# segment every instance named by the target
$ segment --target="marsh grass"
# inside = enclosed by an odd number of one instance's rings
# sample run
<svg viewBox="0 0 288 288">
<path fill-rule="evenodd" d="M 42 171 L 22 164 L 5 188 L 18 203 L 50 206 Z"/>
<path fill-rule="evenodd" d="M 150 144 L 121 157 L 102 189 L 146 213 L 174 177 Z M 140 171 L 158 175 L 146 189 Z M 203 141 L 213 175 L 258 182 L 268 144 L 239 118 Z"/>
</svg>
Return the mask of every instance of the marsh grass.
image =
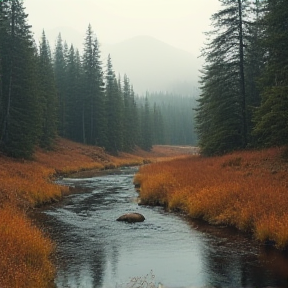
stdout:
<svg viewBox="0 0 288 288">
<path fill-rule="evenodd" d="M 54 269 L 50 258 L 53 252 L 54 245 L 39 228 L 35 227 L 27 216 L 27 211 L 45 203 L 59 201 L 63 195 L 69 193 L 69 187 L 56 185 L 52 180 L 61 175 L 68 175 L 75 172 L 94 169 L 116 168 L 120 166 L 139 165 L 145 162 L 159 161 L 166 156 L 175 157 L 177 151 L 167 147 L 159 148 L 157 152 L 153 151 L 148 153 L 139 149 L 132 154 L 122 153 L 116 157 L 107 154 L 102 148 L 75 143 L 64 139 L 58 139 L 57 144 L 54 151 L 46 151 L 38 149 L 33 160 L 16 160 L 0 154 L 0 288 L 50 288 L 54 275 Z"/>
<path fill-rule="evenodd" d="M 193 218 L 201 218 L 212 224 L 222 224 L 235 227 L 253 234 L 255 238 L 262 242 L 274 242 L 279 249 L 287 248 L 288 243 L 288 163 L 282 158 L 284 148 L 273 148 L 261 151 L 254 151 L 236 152 L 225 156 L 208 158 L 200 157 L 192 157 L 157 163 L 141 167 L 139 172 L 135 177 L 134 182 L 140 184 L 140 192 L 141 202 L 154 205 L 161 204 L 171 210 L 181 210 Z"/>
</svg>

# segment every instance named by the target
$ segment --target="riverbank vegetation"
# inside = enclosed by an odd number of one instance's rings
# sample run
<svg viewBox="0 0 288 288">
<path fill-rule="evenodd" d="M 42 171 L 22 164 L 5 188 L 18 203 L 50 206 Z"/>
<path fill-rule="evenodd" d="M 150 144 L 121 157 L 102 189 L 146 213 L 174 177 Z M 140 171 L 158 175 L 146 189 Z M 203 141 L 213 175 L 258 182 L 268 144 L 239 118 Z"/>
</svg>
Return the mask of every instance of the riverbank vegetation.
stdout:
<svg viewBox="0 0 288 288">
<path fill-rule="evenodd" d="M 103 148 L 85 145 L 60 138 L 58 138 L 53 151 L 48 151 L 38 148 L 33 160 L 15 159 L 0 154 L 0 220 L 0 248 L 1 252 L 0 263 L 0 288 L 38 288 L 53 287 L 54 269 L 51 260 L 54 246 L 47 236 L 33 224 L 27 213 L 37 206 L 60 200 L 63 195 L 69 193 L 68 187 L 56 185 L 52 180 L 55 176 L 66 175 L 71 173 L 94 169 L 94 175 L 101 169 L 111 169 L 126 165 L 138 165 L 171 157 L 175 157 L 180 154 L 190 153 L 194 151 L 193 148 L 185 147 L 174 148 L 170 146 L 157 146 L 150 153 L 137 148 L 134 154 L 120 153 L 117 157 L 105 153 Z"/>
<path fill-rule="evenodd" d="M 192 156 L 181 159 L 156 163 L 141 167 L 134 180 L 135 183 L 140 184 L 140 195 L 142 204 L 162 205 L 173 211 L 181 211 L 193 218 L 201 218 L 212 224 L 234 226 L 240 230 L 251 233 L 258 241 L 273 243 L 280 249 L 286 248 L 288 244 L 288 196 L 287 192 L 288 184 L 288 172 L 287 150 L 283 148 L 271 148 L 266 150 L 237 152 L 223 156 L 206 158 Z"/>
</svg>

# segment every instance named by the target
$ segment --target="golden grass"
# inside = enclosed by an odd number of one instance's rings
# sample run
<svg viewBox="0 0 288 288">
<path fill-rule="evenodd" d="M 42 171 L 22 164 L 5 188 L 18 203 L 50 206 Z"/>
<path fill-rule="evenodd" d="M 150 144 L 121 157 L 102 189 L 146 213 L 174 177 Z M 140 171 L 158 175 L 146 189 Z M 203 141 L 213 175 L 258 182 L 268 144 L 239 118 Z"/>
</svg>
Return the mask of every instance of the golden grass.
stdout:
<svg viewBox="0 0 288 288">
<path fill-rule="evenodd" d="M 147 152 L 138 149 L 133 154 L 122 153 L 117 157 L 109 155 L 101 148 L 72 142 L 64 139 L 58 139 L 55 150 L 49 152 L 38 149 L 35 154 L 35 159 L 32 161 L 12 159 L 0 154 L 0 277 L 0 288 L 50 288 L 54 273 L 53 266 L 49 258 L 53 250 L 53 243 L 37 228 L 31 224 L 31 220 L 26 216 L 26 212 L 33 207 L 54 201 L 58 201 L 63 195 L 69 193 L 68 187 L 60 186 L 53 183 L 53 176 L 68 174 L 85 170 L 114 168 L 126 165 L 138 165 L 153 161 L 159 161 L 166 156 L 173 157 L 183 151 L 176 148 L 156 147 L 157 151 Z"/>
<path fill-rule="evenodd" d="M 277 247 L 281 249 L 288 246 L 288 164 L 282 157 L 284 149 L 274 148 L 261 151 L 236 152 L 226 156 L 209 158 L 195 157 L 188 157 L 181 159 L 153 164 L 141 167 L 139 172 L 135 177 L 134 182 L 141 185 L 140 194 L 142 202 L 154 205 L 159 204 L 166 206 L 172 210 L 181 210 L 194 218 L 201 218 L 213 224 L 219 224 L 232 225 L 243 231 L 252 232 L 256 239 L 263 241 L 269 240 L 275 242 Z"/>
<path fill-rule="evenodd" d="M 53 245 L 51 241 L 43 236 L 41 232 L 38 229 L 31 225 L 31 223 L 24 214 L 11 207 L 5 207 L 0 210 L 0 249 L 1 253 L 0 262 L 0 287 L 2 288 L 15 287 L 13 288 L 27 287 L 31 288 L 48 287 L 52 283 L 54 275 L 54 269 L 49 258 L 53 250 Z"/>
</svg>

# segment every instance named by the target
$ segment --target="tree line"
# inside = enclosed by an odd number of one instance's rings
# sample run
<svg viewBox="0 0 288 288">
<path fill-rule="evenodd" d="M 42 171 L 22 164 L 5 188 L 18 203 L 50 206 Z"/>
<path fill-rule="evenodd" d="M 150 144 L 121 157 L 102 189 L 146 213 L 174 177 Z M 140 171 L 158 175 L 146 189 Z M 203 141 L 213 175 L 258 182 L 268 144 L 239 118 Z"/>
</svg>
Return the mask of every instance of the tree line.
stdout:
<svg viewBox="0 0 288 288">
<path fill-rule="evenodd" d="M 194 109 L 197 105 L 197 101 L 195 95 L 192 95 L 193 91 L 190 91 L 190 95 L 183 95 L 170 92 L 153 92 L 145 93 L 150 103 L 154 103 L 152 110 L 152 126 L 156 129 L 152 129 L 152 143 L 155 144 L 180 145 L 197 145 L 197 135 L 195 129 L 195 111 Z M 136 98 L 136 102 L 140 104 L 144 102 L 144 98 Z"/>
<path fill-rule="evenodd" d="M 196 127 L 202 152 L 207 155 L 220 155 L 234 150 L 255 147 L 264 147 L 288 144 L 288 38 L 288 0 L 219 0 L 222 5 L 222 9 L 213 15 L 211 19 L 214 30 L 207 33 L 207 43 L 202 51 L 205 61 L 201 71 L 201 93 L 196 111 Z"/>
<path fill-rule="evenodd" d="M 70 48 L 59 34 L 54 51 L 51 50 L 44 31 L 39 45 L 35 43 L 22 0 L 0 1 L 0 151 L 10 156 L 25 158 L 31 158 L 37 146 L 47 149 L 53 149 L 56 137 L 60 136 L 82 143 L 104 147 L 108 152 L 131 151 L 137 146 L 149 151 L 154 143 L 160 143 L 165 144 L 164 138 L 158 140 L 164 132 L 164 125 L 160 110 L 156 103 L 152 108 L 147 96 L 141 101 L 135 101 L 138 97 L 135 93 L 127 75 L 116 77 L 110 55 L 104 70 L 101 60 L 98 40 L 93 31 L 91 25 L 87 28 L 82 56 L 71 44 Z"/>
</svg>

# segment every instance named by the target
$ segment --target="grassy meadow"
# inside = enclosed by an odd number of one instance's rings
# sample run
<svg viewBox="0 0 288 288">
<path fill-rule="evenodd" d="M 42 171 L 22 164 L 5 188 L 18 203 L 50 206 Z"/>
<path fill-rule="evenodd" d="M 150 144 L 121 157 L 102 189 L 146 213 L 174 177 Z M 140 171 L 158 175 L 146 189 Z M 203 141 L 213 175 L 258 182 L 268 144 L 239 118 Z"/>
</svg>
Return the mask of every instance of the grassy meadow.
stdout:
<svg viewBox="0 0 288 288">
<path fill-rule="evenodd" d="M 132 154 L 122 153 L 116 157 L 107 154 L 102 148 L 75 143 L 64 139 L 58 139 L 54 150 L 49 152 L 38 149 L 33 160 L 16 160 L 0 154 L 0 249 L 1 253 L 0 260 L 0 288 L 38 288 L 53 287 L 53 280 L 55 272 L 51 258 L 55 247 L 51 240 L 38 228 L 34 225 L 27 212 L 40 205 L 60 200 L 63 195 L 69 193 L 68 187 L 60 186 L 53 183 L 53 179 L 58 176 L 88 170 L 108 169 L 128 165 L 136 165 L 175 157 L 182 153 L 191 153 L 182 149 L 178 149 L 168 146 L 156 147 L 150 153 L 139 150 Z"/>
<path fill-rule="evenodd" d="M 143 166 L 135 177 L 134 182 L 140 185 L 140 195 L 142 203 L 152 205 L 162 205 L 171 210 L 182 211 L 192 218 L 201 218 L 212 224 L 230 225 L 236 227 L 240 230 L 252 233 L 255 238 L 262 242 L 268 241 L 274 243 L 280 250 L 288 247 L 288 169 L 287 150 L 283 148 L 273 148 L 260 151 L 235 152 L 226 156 L 208 158 L 191 156 L 170 161 L 161 162 Z"/>
</svg>

